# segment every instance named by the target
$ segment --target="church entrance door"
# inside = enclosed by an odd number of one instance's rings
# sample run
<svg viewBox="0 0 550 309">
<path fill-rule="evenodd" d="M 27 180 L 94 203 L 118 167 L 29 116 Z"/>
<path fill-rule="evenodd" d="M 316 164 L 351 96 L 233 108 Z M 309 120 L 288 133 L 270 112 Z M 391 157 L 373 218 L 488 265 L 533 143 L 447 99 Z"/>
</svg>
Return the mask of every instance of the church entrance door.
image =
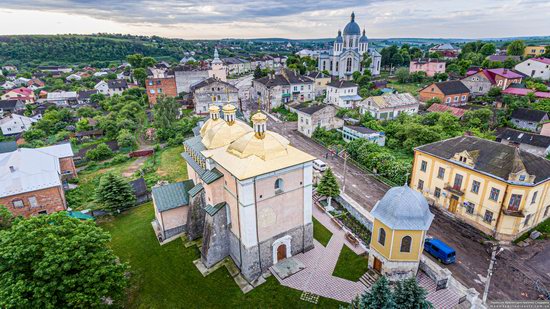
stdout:
<svg viewBox="0 0 550 309">
<path fill-rule="evenodd" d="M 287 252 L 286 246 L 285 244 L 281 244 L 277 249 L 277 262 L 278 262 L 286 258 L 286 250 Z"/>
<path fill-rule="evenodd" d="M 374 270 L 375 270 L 380 273 L 381 273 L 382 265 L 382 263 L 378 258 L 374 257 L 374 261 L 373 266 Z"/>
</svg>

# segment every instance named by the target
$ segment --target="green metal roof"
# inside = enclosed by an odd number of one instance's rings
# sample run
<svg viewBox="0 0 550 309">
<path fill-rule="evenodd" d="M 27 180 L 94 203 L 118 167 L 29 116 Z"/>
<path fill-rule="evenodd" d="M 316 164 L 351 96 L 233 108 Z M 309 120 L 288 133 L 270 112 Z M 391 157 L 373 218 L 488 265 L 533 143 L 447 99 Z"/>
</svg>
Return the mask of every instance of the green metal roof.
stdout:
<svg viewBox="0 0 550 309">
<path fill-rule="evenodd" d="M 210 184 L 215 181 L 223 177 L 223 173 L 222 173 L 218 170 L 215 168 L 211 169 L 213 170 L 208 170 L 204 172 L 201 176 L 201 178 L 206 184 Z"/>
<path fill-rule="evenodd" d="M 216 213 L 226 205 L 226 202 L 222 202 L 213 206 L 209 204 L 205 207 L 205 211 L 211 216 L 215 215 Z"/>
<path fill-rule="evenodd" d="M 0 153 L 6 153 L 11 152 L 17 150 L 17 145 L 15 141 L 10 141 L 6 142 L 0 142 Z"/>
<path fill-rule="evenodd" d="M 158 187 L 154 187 L 152 190 L 152 193 L 155 205 L 160 213 L 161 212 L 169 210 L 188 205 L 189 203 L 189 198 L 188 191 L 193 188 L 194 184 L 192 180 L 186 180 L 186 181 L 174 183 Z"/>
<path fill-rule="evenodd" d="M 184 158 L 184 159 L 193 169 L 196 172 L 200 175 L 201 175 L 206 171 L 187 153 L 185 152 L 180 155 Z"/>
<path fill-rule="evenodd" d="M 70 217 L 71 217 L 82 220 L 95 220 L 95 217 L 91 216 L 92 215 L 85 214 L 79 211 L 70 211 L 66 214 Z"/>
<path fill-rule="evenodd" d="M 201 183 L 198 184 L 188 191 L 189 196 L 193 197 L 194 196 L 199 193 L 199 192 L 203 190 L 203 187 Z"/>
</svg>

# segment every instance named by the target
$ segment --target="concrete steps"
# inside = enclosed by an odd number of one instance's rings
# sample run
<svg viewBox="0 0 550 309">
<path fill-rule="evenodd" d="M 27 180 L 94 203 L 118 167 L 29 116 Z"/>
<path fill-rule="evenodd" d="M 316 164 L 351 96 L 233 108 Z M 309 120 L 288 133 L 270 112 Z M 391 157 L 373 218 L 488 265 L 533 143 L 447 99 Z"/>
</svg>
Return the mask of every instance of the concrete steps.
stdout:
<svg viewBox="0 0 550 309">
<path fill-rule="evenodd" d="M 377 281 L 380 276 L 379 274 L 372 270 L 368 270 L 364 275 L 360 277 L 359 281 L 368 288 L 369 288 Z"/>
</svg>

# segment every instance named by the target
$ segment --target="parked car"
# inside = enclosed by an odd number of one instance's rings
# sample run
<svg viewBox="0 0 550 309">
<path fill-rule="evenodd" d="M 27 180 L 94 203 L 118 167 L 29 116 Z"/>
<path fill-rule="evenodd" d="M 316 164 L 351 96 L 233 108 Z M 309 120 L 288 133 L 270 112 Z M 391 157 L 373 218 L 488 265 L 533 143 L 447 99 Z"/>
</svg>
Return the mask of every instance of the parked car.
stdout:
<svg viewBox="0 0 550 309">
<path fill-rule="evenodd" d="M 440 240 L 431 238 L 432 239 L 425 239 L 424 250 L 430 254 L 443 264 L 450 264 L 454 263 L 456 258 L 456 254 L 455 250 Z"/>
<path fill-rule="evenodd" d="M 319 171 L 323 172 L 328 169 L 328 168 L 327 164 L 322 161 L 318 159 L 317 159 L 313 161 L 313 168 Z"/>
</svg>

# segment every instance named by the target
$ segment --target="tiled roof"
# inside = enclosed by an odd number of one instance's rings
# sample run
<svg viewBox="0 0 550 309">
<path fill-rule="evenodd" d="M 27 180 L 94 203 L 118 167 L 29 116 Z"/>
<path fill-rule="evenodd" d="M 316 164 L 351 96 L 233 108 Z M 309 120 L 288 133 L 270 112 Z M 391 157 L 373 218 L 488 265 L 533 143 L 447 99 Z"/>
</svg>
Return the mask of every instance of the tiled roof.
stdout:
<svg viewBox="0 0 550 309">
<path fill-rule="evenodd" d="M 161 212 L 185 206 L 189 204 L 189 197 L 188 192 L 194 185 L 192 180 L 186 180 L 186 181 L 174 183 L 157 187 L 153 187 L 152 192 L 153 197 L 155 205 L 160 213 Z"/>
<path fill-rule="evenodd" d="M 468 88 L 460 81 L 448 81 L 444 82 L 436 83 L 434 84 L 446 95 L 468 93 L 470 92 Z"/>
<path fill-rule="evenodd" d="M 297 111 L 307 114 L 312 115 L 317 112 L 325 108 L 327 108 L 331 107 L 330 105 L 322 104 L 317 104 L 319 105 L 315 105 L 300 109 Z"/>
<path fill-rule="evenodd" d="M 401 107 L 412 105 L 416 105 L 419 104 L 418 100 L 409 93 L 405 93 L 395 94 L 391 93 L 389 94 L 385 94 L 380 96 L 376 96 L 370 97 L 362 101 L 361 104 L 365 104 L 366 100 L 371 100 L 375 105 L 382 109 L 384 108 Z"/>
<path fill-rule="evenodd" d="M 512 118 L 528 121 L 536 122 L 540 122 L 544 120 L 547 115 L 547 113 L 543 111 L 531 109 L 518 108 L 512 112 L 511 117 Z"/>
<path fill-rule="evenodd" d="M 188 191 L 189 195 L 189 196 L 193 197 L 194 196 L 203 190 L 203 185 L 200 183 L 196 185 L 193 188 Z"/>
<path fill-rule="evenodd" d="M 459 118 L 463 116 L 466 111 L 466 110 L 454 107 L 449 106 L 442 104 L 434 103 L 429 107 L 427 111 L 430 112 L 449 112 L 453 115 Z"/>
<path fill-rule="evenodd" d="M 416 150 L 447 160 L 453 158 L 455 154 L 464 151 L 473 152 L 477 152 L 477 157 L 474 163 L 473 169 L 499 178 L 506 182 L 515 165 L 514 164 L 518 158 L 525 167 L 527 173 L 531 175 L 535 175 L 535 184 L 550 178 L 550 161 L 512 146 L 472 136 L 461 136 L 417 147 Z"/>
<path fill-rule="evenodd" d="M 514 88 L 510 87 L 503 91 L 502 90 L 502 94 L 516 95 L 521 96 L 525 96 L 529 94 L 530 93 L 534 93 L 535 97 L 540 98 L 550 98 L 550 92 L 534 91 L 530 89 L 522 88 Z"/>
<path fill-rule="evenodd" d="M 339 80 L 341 81 L 333 81 L 327 84 L 327 86 L 329 86 L 337 88 L 346 88 L 357 87 L 358 85 L 352 82 L 344 80 Z"/>
<path fill-rule="evenodd" d="M 128 88 L 128 84 L 127 84 L 126 80 L 110 80 L 106 83 L 108 83 L 108 88 L 112 89 L 115 88 Z"/>
<path fill-rule="evenodd" d="M 505 140 L 518 143 L 531 145 L 533 146 L 547 148 L 550 146 L 550 136 L 546 136 L 532 133 L 529 133 L 509 128 L 502 128 L 497 136 L 497 140 Z"/>
<path fill-rule="evenodd" d="M 192 169 L 200 175 L 202 175 L 205 171 L 188 153 L 184 152 L 181 155 L 184 159 L 191 167 Z"/>
<path fill-rule="evenodd" d="M 208 205 L 204 208 L 207 214 L 208 214 L 211 216 L 215 215 L 216 213 L 226 205 L 226 202 L 222 202 L 215 205 Z"/>
<path fill-rule="evenodd" d="M 201 176 L 201 178 L 206 184 L 210 184 L 219 179 L 222 177 L 223 177 L 223 173 L 222 173 L 215 168 L 211 169 L 213 170 L 208 170 L 204 172 Z"/>
</svg>

